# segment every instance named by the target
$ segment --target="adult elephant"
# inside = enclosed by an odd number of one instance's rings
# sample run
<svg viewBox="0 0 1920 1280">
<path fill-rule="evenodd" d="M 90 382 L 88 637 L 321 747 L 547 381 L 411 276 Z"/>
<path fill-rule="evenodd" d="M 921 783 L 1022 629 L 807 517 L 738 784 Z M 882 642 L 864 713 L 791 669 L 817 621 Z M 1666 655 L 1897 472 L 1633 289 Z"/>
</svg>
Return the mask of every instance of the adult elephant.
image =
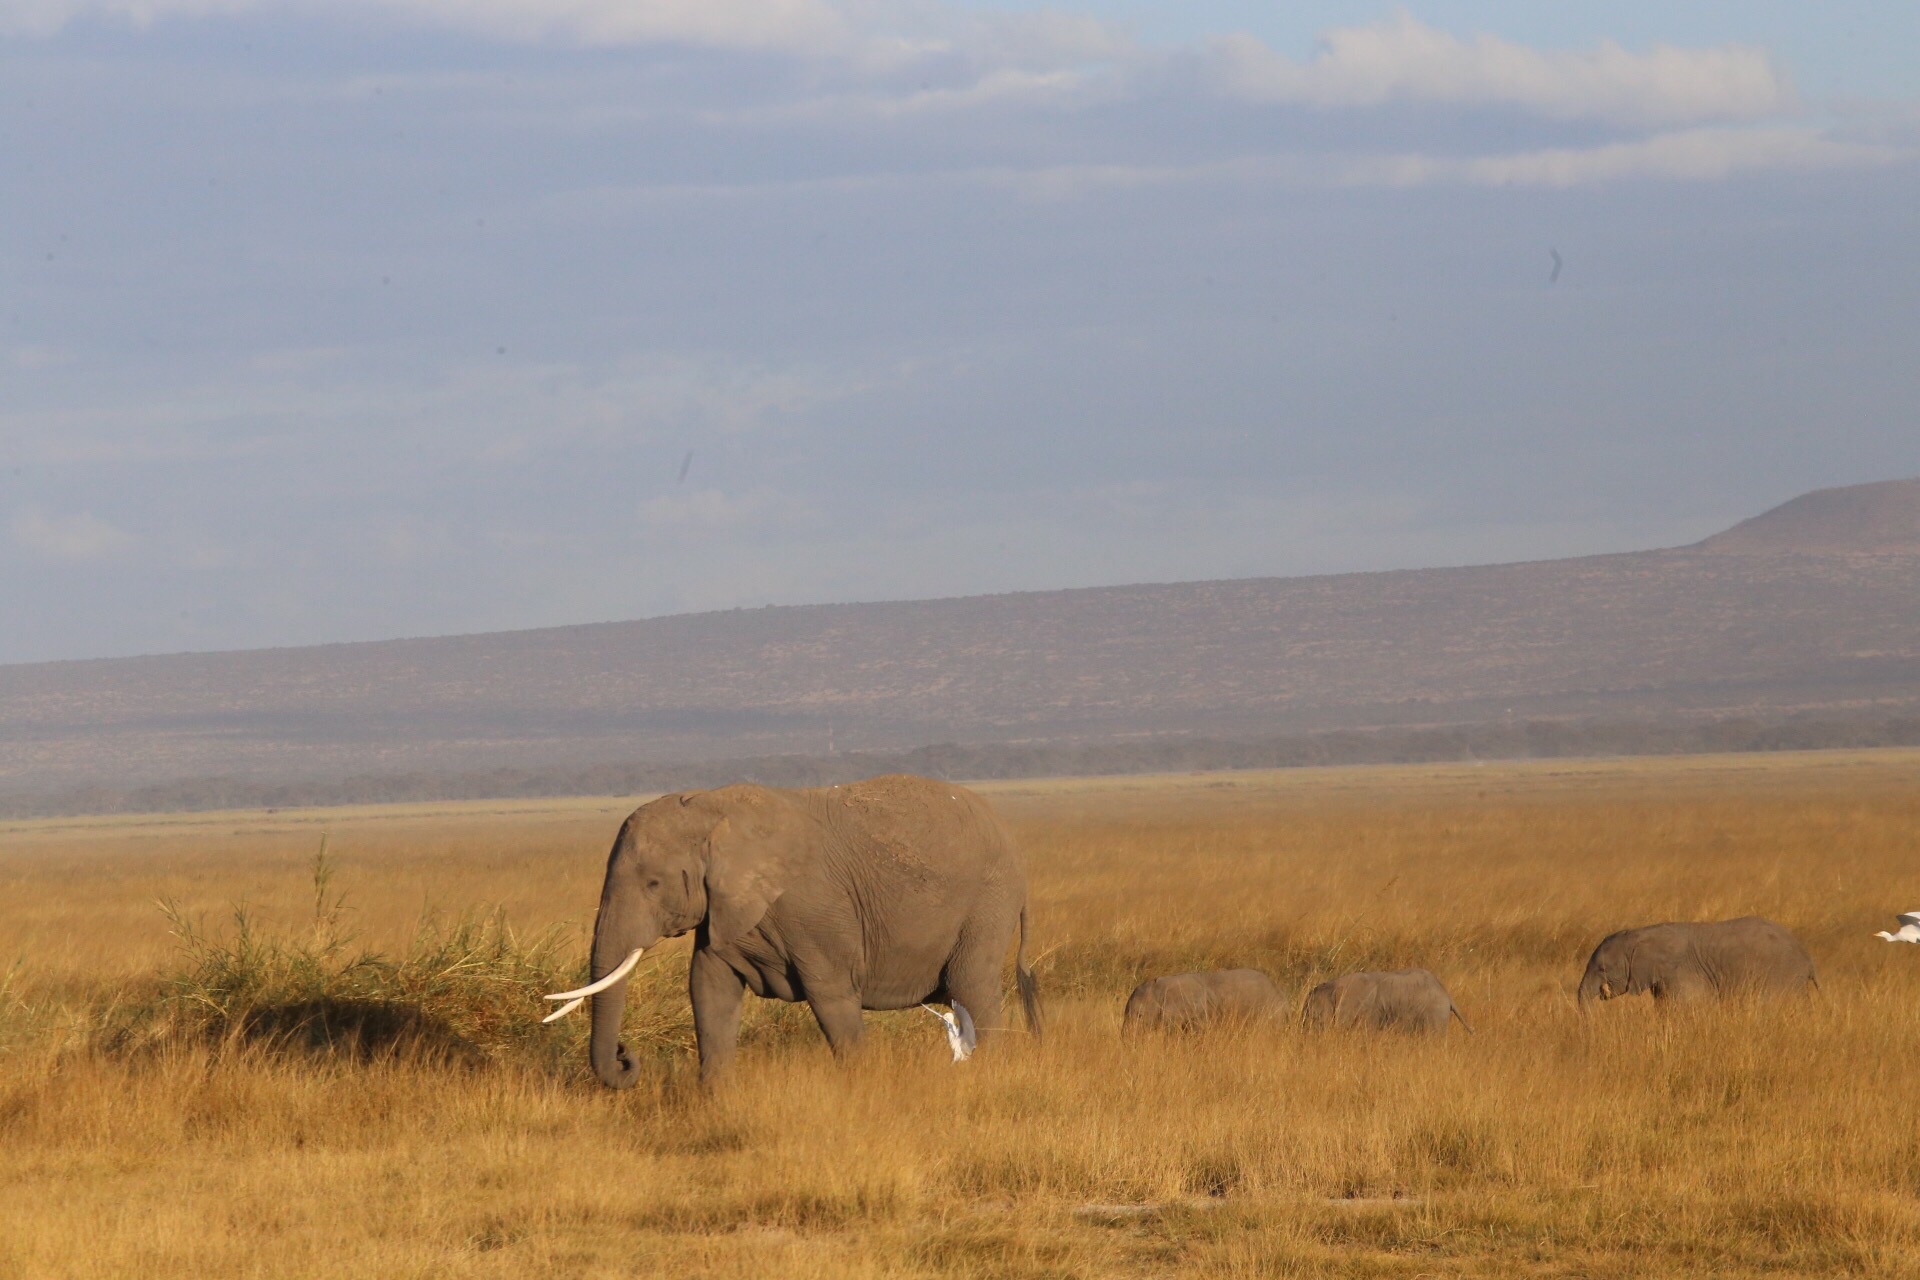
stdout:
<svg viewBox="0 0 1920 1280">
<path fill-rule="evenodd" d="M 982 799 L 962 786 L 900 774 L 829 788 L 791 791 L 746 784 L 663 797 L 639 808 L 626 819 L 609 855 L 591 951 L 591 981 L 561 1012 L 592 998 L 591 1063 L 601 1082 L 616 1089 L 634 1085 L 638 1068 L 619 1039 L 627 977 L 643 952 L 664 939 L 695 933 L 689 988 L 703 1081 L 723 1073 L 734 1057 L 744 994 L 808 1004 L 835 1054 L 849 1053 L 862 1037 L 863 1013 L 942 1001 L 970 1012 L 984 1035 L 1002 1029 L 1000 974 L 1018 931 L 1017 982 L 1029 1029 L 1038 1034 L 1041 1016 L 1034 979 L 1025 957 L 1027 922 L 1024 865 L 1003 825 Z"/>
<path fill-rule="evenodd" d="M 1774 995 L 1798 992 L 1817 984 L 1811 957 L 1792 933 L 1776 922 L 1758 917 L 1744 917 L 1727 921 L 1663 923 L 1616 932 L 1600 942 L 1591 955 L 1578 988 L 1579 1003 L 1650 992 L 1656 1000 L 1691 1001 L 1720 998 L 1739 993 Z"/>
</svg>

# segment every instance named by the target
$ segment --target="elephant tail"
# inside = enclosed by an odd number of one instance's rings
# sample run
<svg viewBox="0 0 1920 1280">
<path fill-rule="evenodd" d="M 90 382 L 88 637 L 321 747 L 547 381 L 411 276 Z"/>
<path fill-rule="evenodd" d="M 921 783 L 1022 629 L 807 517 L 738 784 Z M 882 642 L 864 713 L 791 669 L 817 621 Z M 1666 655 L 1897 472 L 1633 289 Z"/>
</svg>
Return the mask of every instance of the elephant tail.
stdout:
<svg viewBox="0 0 1920 1280">
<path fill-rule="evenodd" d="M 1450 1001 L 1450 1009 L 1452 1017 L 1458 1020 L 1463 1029 L 1469 1034 L 1475 1034 L 1474 1030 L 1461 1013 L 1457 1006 Z"/>
<path fill-rule="evenodd" d="M 1029 920 L 1028 908 L 1023 904 L 1019 924 L 1019 941 L 1016 953 L 1016 980 L 1026 1023 L 1030 1033 L 1037 1042 L 1042 1036 L 1043 1017 L 1035 975 L 1027 959 Z"/>
</svg>

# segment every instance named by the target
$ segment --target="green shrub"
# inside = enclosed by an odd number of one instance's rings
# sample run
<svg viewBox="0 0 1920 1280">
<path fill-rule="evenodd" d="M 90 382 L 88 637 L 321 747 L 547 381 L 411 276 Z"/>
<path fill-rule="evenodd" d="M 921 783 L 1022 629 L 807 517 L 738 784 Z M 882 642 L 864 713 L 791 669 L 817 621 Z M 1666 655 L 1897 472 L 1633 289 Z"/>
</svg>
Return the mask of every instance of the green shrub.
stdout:
<svg viewBox="0 0 1920 1280">
<path fill-rule="evenodd" d="M 332 891 L 333 870 L 323 844 L 313 864 L 314 910 L 310 927 L 275 933 L 240 904 L 231 909 L 231 928 L 216 934 L 169 902 L 160 903 L 180 950 L 180 965 L 161 976 L 151 996 L 107 1017 L 107 1044 L 117 1050 L 149 1049 L 183 1041 L 364 1057 L 411 1053 L 474 1062 L 511 1057 L 533 1061 L 558 1062 L 577 1046 L 583 1027 L 540 1023 L 551 1007 L 541 996 L 577 983 L 579 964 L 569 959 L 570 931 L 558 926 L 522 936 L 498 913 L 449 919 L 425 916 L 407 946 L 395 956 L 359 947 L 344 926 L 345 897 Z"/>
</svg>

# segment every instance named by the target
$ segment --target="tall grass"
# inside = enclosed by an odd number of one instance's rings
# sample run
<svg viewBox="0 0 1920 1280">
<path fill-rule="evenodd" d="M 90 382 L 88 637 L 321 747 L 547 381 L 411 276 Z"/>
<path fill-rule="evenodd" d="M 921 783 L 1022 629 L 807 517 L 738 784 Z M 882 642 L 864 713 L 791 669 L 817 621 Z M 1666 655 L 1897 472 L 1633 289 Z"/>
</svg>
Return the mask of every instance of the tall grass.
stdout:
<svg viewBox="0 0 1920 1280">
<path fill-rule="evenodd" d="M 1858 754 L 1793 760 L 1382 770 L 996 788 L 1030 858 L 1049 1038 L 1014 1037 L 958 1068 L 925 1015 L 882 1017 L 861 1060 L 834 1064 L 801 1010 L 755 1002 L 733 1085 L 713 1096 L 693 1084 L 680 950 L 639 971 L 626 1038 L 653 1061 L 631 1094 L 601 1091 L 585 1068 L 580 1019 L 541 1028 L 542 992 L 577 981 L 609 823 L 562 810 L 387 819 L 374 811 L 330 817 L 336 853 L 312 866 L 313 831 L 233 818 L 232 833 L 181 841 L 162 827 L 8 832 L 0 952 L 24 956 L 0 1003 L 0 1275 L 315 1275 L 1113 1276 L 1908 1275 L 1920 1244 L 1920 956 L 1867 936 L 1911 903 L 1920 856 L 1920 756 Z M 1119 1005 L 1139 976 L 1202 965 L 1259 965 L 1294 993 L 1341 969 L 1413 963 L 1440 972 L 1481 1034 L 1430 1041 L 1272 1029 L 1122 1042 Z M 1766 913 L 1800 931 L 1821 966 L 1822 992 L 1803 1002 L 1673 1011 L 1623 999 L 1582 1014 L 1569 997 L 1587 948 L 1622 923 Z M 148 897 L 95 951 L 30 944 L 89 928 L 74 886 Z M 405 1009 L 401 1032 L 380 1041 L 362 1023 L 279 1010 Z M 179 903 L 168 918 L 149 905 L 162 881 Z"/>
</svg>

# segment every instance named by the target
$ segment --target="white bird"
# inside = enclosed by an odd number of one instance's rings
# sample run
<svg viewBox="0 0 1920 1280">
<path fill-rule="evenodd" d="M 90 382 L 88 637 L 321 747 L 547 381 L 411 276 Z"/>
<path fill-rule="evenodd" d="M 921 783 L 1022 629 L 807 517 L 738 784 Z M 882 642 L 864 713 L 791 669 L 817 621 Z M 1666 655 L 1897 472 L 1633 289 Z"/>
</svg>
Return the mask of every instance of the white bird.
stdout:
<svg viewBox="0 0 1920 1280">
<path fill-rule="evenodd" d="M 950 1001 L 951 1012 L 944 1012 L 927 1003 L 921 1006 L 943 1023 L 955 1063 L 966 1060 L 976 1048 L 977 1034 L 973 1020 L 964 1006 L 957 1001 Z"/>
<path fill-rule="evenodd" d="M 1896 932 L 1879 931 L 1874 936 L 1890 942 L 1920 943 L 1920 909 L 1912 912 L 1901 914 L 1896 917 L 1903 926 Z"/>
</svg>

